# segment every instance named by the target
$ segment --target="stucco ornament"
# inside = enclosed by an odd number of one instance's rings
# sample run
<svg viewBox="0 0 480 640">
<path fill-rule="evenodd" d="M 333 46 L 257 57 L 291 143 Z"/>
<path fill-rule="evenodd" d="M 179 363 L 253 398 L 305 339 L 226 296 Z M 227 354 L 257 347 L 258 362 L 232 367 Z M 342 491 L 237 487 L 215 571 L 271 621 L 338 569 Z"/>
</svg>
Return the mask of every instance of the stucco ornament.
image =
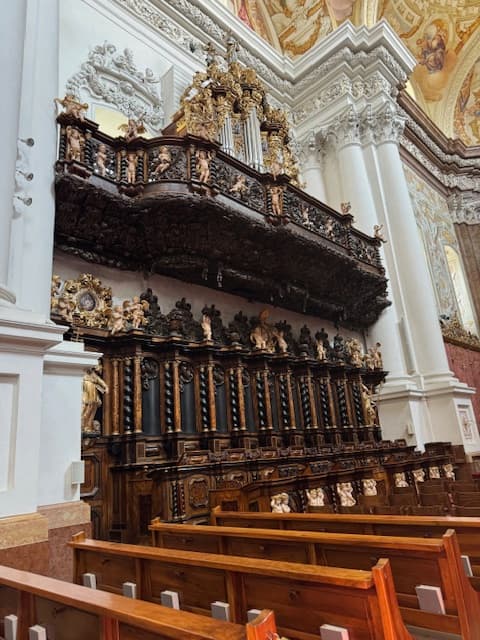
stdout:
<svg viewBox="0 0 480 640">
<path fill-rule="evenodd" d="M 106 41 L 102 44 L 95 46 L 90 52 L 87 59 L 81 66 L 79 71 L 69 79 L 66 85 L 66 92 L 79 97 L 84 90 L 94 97 L 112 105 L 126 116 L 140 119 L 155 133 L 160 131 L 164 124 L 163 100 L 159 92 L 160 78 L 147 67 L 144 72 L 139 70 L 134 62 L 132 52 L 128 49 L 119 52 L 113 44 Z"/>
</svg>

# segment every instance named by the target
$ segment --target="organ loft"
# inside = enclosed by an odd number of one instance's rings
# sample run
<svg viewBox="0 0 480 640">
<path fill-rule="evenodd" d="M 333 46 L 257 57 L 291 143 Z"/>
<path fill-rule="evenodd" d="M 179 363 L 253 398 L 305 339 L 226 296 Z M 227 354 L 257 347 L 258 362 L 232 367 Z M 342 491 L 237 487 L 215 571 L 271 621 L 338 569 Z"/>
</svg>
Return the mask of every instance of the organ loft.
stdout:
<svg viewBox="0 0 480 640">
<path fill-rule="evenodd" d="M 438 636 L 480 640 L 479 458 L 480 380 L 480 209 L 478 0 L 452 2 L 397 0 L 17 0 L 2 11 L 2 145 L 0 179 L 0 637 L 9 640 L 134 640 L 341 640 L 419 640 Z"/>
<path fill-rule="evenodd" d="M 204 524 L 216 502 L 239 506 L 222 495 L 254 486 L 260 498 L 249 503 L 249 509 L 271 508 L 275 512 L 304 511 L 309 504 L 327 504 L 329 509 L 363 508 L 377 494 L 385 497 L 407 475 L 445 476 L 455 456 L 450 444 L 430 445 L 422 456 L 403 439 L 384 440 L 374 397 L 386 378 L 380 344 L 366 338 L 366 332 L 388 305 L 387 281 L 379 250 L 384 240 L 376 226 L 369 235 L 356 229 L 349 202 L 338 212 L 303 192 L 286 112 L 270 104 L 265 87 L 255 71 L 238 63 L 236 42 L 228 38 L 224 57 L 210 43 L 206 48 L 206 69 L 196 73 L 180 98 L 180 107 L 160 136 L 146 139 L 144 123 L 131 117 L 115 139 L 83 115 L 88 106 L 68 95 L 58 102 L 65 108 L 59 115 L 59 149 L 56 167 L 57 213 L 55 227 L 56 246 L 66 255 L 81 256 L 90 272 L 67 278 L 55 273 L 52 283 L 51 310 L 54 321 L 68 326 L 68 337 L 103 355 L 100 365 L 88 370 L 83 379 L 82 416 L 82 455 L 87 473 L 81 496 L 91 505 L 95 538 L 129 542 L 145 541 L 151 519 Z M 186 291 L 190 283 L 201 285 L 201 306 L 182 296 L 169 306 L 158 303 L 162 292 L 150 285 L 122 300 L 115 286 L 108 286 L 96 275 L 100 265 L 175 277 L 175 290 Z M 228 317 L 211 292 L 230 294 Z M 288 311 L 309 318 L 295 329 L 283 314 Z M 245 307 L 246 300 L 261 303 L 254 314 Z"/>
</svg>

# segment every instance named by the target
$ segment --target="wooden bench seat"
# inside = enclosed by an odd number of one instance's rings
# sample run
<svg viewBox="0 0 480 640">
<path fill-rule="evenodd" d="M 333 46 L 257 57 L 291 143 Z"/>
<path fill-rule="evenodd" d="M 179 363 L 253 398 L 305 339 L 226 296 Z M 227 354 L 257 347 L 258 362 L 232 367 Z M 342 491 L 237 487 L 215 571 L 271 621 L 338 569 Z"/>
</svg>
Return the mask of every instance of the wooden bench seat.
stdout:
<svg viewBox="0 0 480 640">
<path fill-rule="evenodd" d="M 224 622 L 182 611 L 177 611 L 143 601 L 134 600 L 118 595 L 94 591 L 85 587 L 11 568 L 0 566 L 0 617 L 3 625 L 4 616 L 13 614 L 18 617 L 17 639 L 22 640 L 29 637 L 28 630 L 32 625 L 41 624 L 47 627 L 48 637 L 57 640 L 156 640 L 246 640 L 268 640 L 267 632 L 276 629 L 272 612 L 264 611 L 251 623 L 244 626 Z"/>
<path fill-rule="evenodd" d="M 211 513 L 211 523 L 215 525 L 268 528 L 288 530 L 306 530 L 313 531 L 397 536 L 441 538 L 448 529 L 455 529 L 461 553 L 470 557 L 474 575 L 480 576 L 480 518 L 476 517 L 431 516 L 359 515 L 308 513 L 297 513 L 279 514 L 267 512 L 225 512 L 215 507 Z"/>
<path fill-rule="evenodd" d="M 159 603 L 162 590 L 171 590 L 179 593 L 182 609 L 209 615 L 211 601 L 229 602 L 232 622 L 243 622 L 250 608 L 268 608 L 274 611 L 280 632 L 291 639 L 306 640 L 318 640 L 320 627 L 323 623 L 347 628 L 350 640 L 407 640 L 411 638 L 401 618 L 388 560 L 379 560 L 371 571 L 351 570 L 231 556 L 146 547 L 82 539 L 78 534 L 70 544 L 74 552 L 76 581 L 80 581 L 83 573 L 95 573 L 99 589 L 118 592 L 124 580 L 137 583 L 138 597 Z"/>
<path fill-rule="evenodd" d="M 434 539 L 293 531 L 232 527 L 177 525 L 154 520 L 150 527 L 154 546 L 212 553 L 219 553 L 328 566 L 333 566 L 360 569 L 369 569 L 379 557 L 389 557 L 398 600 L 403 620 L 408 624 L 446 632 L 459 633 L 465 638 L 480 638 L 480 599 L 464 574 L 455 533 L 450 530 L 440 539 Z M 444 599 L 447 616 L 434 615 L 419 610 L 415 587 L 421 584 L 440 587 Z M 472 633 L 472 627 L 479 630 Z"/>
</svg>

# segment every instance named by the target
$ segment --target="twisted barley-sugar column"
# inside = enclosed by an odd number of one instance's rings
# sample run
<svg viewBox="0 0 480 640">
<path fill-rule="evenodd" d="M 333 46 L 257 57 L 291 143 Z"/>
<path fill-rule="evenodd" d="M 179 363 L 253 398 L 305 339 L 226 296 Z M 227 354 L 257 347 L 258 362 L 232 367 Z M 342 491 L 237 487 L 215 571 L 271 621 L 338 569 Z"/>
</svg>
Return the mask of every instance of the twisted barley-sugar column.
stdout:
<svg viewBox="0 0 480 640">
<path fill-rule="evenodd" d="M 294 430 L 296 429 L 295 410 L 293 395 L 292 388 L 292 374 L 289 368 L 286 373 L 287 390 L 289 411 L 290 415 L 290 422 L 289 429 Z"/>
<path fill-rule="evenodd" d="M 134 359 L 134 429 L 135 433 L 142 433 L 142 386 L 141 363 L 141 356 L 136 355 Z"/>
<path fill-rule="evenodd" d="M 209 428 L 210 431 L 216 431 L 216 416 L 215 393 L 214 368 L 214 365 L 211 361 L 207 366 L 208 392 L 209 416 L 210 423 Z"/>
<path fill-rule="evenodd" d="M 245 402 L 244 392 L 243 377 L 243 370 L 241 365 L 239 365 L 236 370 L 237 382 L 237 393 L 239 413 L 239 418 L 240 430 L 246 431 L 246 425 Z"/>
<path fill-rule="evenodd" d="M 269 377 L 269 371 L 265 369 L 262 373 L 263 380 L 264 386 L 264 393 L 266 413 L 267 429 L 272 430 L 273 428 L 272 410 L 271 401 L 270 389 L 268 375 Z"/>
<path fill-rule="evenodd" d="M 311 372 L 309 371 L 306 377 L 309 400 L 310 404 L 311 422 L 311 429 L 318 429 L 318 422 L 316 406 L 313 386 Z"/>
<path fill-rule="evenodd" d="M 174 432 L 181 432 L 181 394 L 180 390 L 179 369 L 179 363 L 176 358 L 172 363 L 173 388 L 174 402 L 173 412 L 174 416 Z"/>
<path fill-rule="evenodd" d="M 109 390 L 109 393 L 105 394 L 103 406 L 103 435 L 111 435 L 112 431 L 112 392 L 113 386 L 112 363 L 111 359 L 104 358 L 103 363 L 103 379 Z"/>
<path fill-rule="evenodd" d="M 119 383 L 119 359 L 115 357 L 112 361 L 113 373 L 112 403 L 112 428 L 113 426 L 112 435 L 119 435 L 120 411 Z"/>
</svg>

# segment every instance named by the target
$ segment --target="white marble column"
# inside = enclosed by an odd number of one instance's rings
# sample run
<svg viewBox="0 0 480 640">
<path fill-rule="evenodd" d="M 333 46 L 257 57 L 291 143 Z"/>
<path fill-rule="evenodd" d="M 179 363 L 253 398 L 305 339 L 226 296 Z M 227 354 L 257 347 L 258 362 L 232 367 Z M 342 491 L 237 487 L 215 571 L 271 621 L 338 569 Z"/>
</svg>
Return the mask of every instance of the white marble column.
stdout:
<svg viewBox="0 0 480 640">
<path fill-rule="evenodd" d="M 304 144 L 302 170 L 302 177 L 305 183 L 304 191 L 321 202 L 326 203 L 327 200 L 323 175 L 322 158 L 321 152 L 317 147 L 315 135 Z"/>
<path fill-rule="evenodd" d="M 387 108 L 380 117 L 383 121 L 383 139 L 378 142 L 376 150 L 378 158 L 378 170 L 384 191 L 388 198 L 389 241 L 395 254 L 398 271 L 401 276 L 401 290 L 406 313 L 409 319 L 409 327 L 415 346 L 415 357 L 419 372 L 428 379 L 451 376 L 438 319 L 438 312 L 431 279 L 418 233 L 415 218 L 398 147 L 396 127 L 396 115 Z"/>
<path fill-rule="evenodd" d="M 17 0 L 3 9 L 0 24 L 1 33 L 0 42 L 0 58 L 3 62 L 2 67 L 2 80 L 4 88 L 2 99 L 2 138 L 3 142 L 0 160 L 0 305 L 2 301 L 12 303 L 16 302 L 14 294 L 8 287 L 8 267 L 10 251 L 10 236 L 13 213 L 13 200 L 15 192 L 15 175 L 17 155 L 17 142 L 20 105 L 24 41 L 27 0 Z"/>
<path fill-rule="evenodd" d="M 33 173 L 33 179 L 23 185 L 22 197 L 32 200 L 30 206 L 18 205 L 12 228 L 10 251 L 10 278 L 17 296 L 17 306 L 32 311 L 47 320 L 50 313 L 50 285 L 52 272 L 53 238 L 55 211 L 54 184 L 54 165 L 56 158 L 57 127 L 55 120 L 56 112 L 53 100 L 57 95 L 58 89 L 59 23 L 58 0 L 27 0 L 21 91 L 18 137 L 22 139 L 34 139 L 34 145 L 26 149 L 23 155 L 25 171 Z"/>
</svg>

